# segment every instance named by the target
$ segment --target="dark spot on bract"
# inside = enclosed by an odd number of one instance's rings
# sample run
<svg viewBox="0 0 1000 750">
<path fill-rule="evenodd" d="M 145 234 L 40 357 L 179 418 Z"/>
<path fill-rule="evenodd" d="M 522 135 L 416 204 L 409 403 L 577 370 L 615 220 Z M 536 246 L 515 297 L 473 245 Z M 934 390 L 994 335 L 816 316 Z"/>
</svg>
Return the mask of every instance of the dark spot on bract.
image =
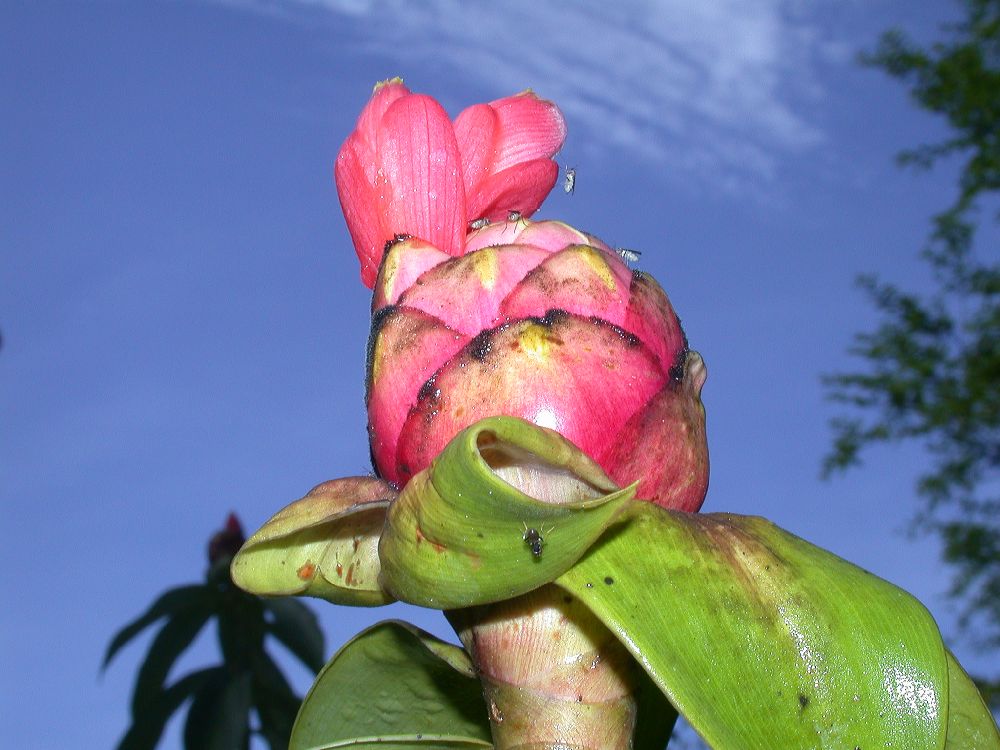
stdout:
<svg viewBox="0 0 1000 750">
<path fill-rule="evenodd" d="M 607 328 L 617 335 L 628 347 L 635 347 L 642 343 L 640 338 L 617 325 L 597 316 L 591 316 L 590 321 L 595 325 Z"/>
<path fill-rule="evenodd" d="M 473 338 L 468 345 L 468 351 L 470 356 L 477 361 L 483 361 L 491 351 L 494 331 L 493 329 L 483 331 Z"/>
<path fill-rule="evenodd" d="M 558 324 L 570 315 L 566 310 L 559 308 L 550 308 L 543 317 L 531 318 L 531 320 L 545 327 L 551 327 Z"/>
<path fill-rule="evenodd" d="M 440 397 L 441 390 L 436 387 L 436 381 L 437 373 L 435 373 L 423 384 L 418 392 L 418 401 L 423 402 L 431 399 L 436 400 Z"/>
<path fill-rule="evenodd" d="M 810 702 L 809 698 L 804 694 L 800 693 L 798 696 L 798 701 L 800 706 L 800 710 L 803 711 L 807 708 Z"/>
<path fill-rule="evenodd" d="M 411 239 L 412 235 L 401 233 L 395 233 L 393 237 L 385 242 L 383 250 L 383 262 L 385 256 L 393 245 Z"/>
<path fill-rule="evenodd" d="M 611 576 L 606 576 L 603 580 L 606 585 L 610 585 L 614 584 L 614 580 Z"/>
<path fill-rule="evenodd" d="M 678 354 L 673 364 L 668 371 L 669 377 L 675 382 L 681 382 L 683 379 L 686 362 L 689 351 L 685 342 L 685 345 Z"/>
</svg>

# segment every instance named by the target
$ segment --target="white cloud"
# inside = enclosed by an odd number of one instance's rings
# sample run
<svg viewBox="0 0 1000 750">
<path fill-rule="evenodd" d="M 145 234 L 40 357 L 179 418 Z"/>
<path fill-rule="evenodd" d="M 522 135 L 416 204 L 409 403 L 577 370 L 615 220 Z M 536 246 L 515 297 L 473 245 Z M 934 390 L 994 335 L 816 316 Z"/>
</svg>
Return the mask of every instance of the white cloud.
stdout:
<svg viewBox="0 0 1000 750">
<path fill-rule="evenodd" d="M 560 105 L 572 123 L 588 129 L 587 141 L 598 141 L 682 172 L 682 179 L 703 177 L 719 185 L 773 180 L 780 159 L 813 148 L 825 138 L 821 128 L 803 112 L 821 94 L 816 75 L 821 60 L 835 56 L 837 50 L 802 15 L 795 0 L 638 0 L 614 3 L 603 0 L 508 0 L 500 4 L 444 0 L 227 0 L 228 4 L 256 10 L 327 10 L 345 24 L 365 24 L 358 29 L 366 49 L 400 59 L 400 69 L 408 59 L 434 60 L 507 91 L 519 90 L 527 84 Z M 378 27 L 378 34 L 364 34 L 364 30 Z"/>
</svg>

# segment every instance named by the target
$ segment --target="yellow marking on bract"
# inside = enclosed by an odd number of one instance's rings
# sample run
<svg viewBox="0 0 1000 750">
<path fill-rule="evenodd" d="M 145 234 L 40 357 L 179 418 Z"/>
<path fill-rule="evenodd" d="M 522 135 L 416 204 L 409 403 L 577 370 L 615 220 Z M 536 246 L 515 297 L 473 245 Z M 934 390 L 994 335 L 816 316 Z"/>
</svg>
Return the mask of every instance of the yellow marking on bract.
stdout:
<svg viewBox="0 0 1000 750">
<path fill-rule="evenodd" d="M 542 325 L 533 323 L 528 325 L 520 335 L 519 341 L 522 351 L 536 361 L 545 361 L 548 357 L 551 344 L 548 334 L 548 329 Z"/>
<path fill-rule="evenodd" d="M 402 256 L 402 252 L 400 246 L 403 243 L 396 242 L 391 245 L 383 261 L 383 266 L 379 275 L 378 283 L 380 283 L 383 299 L 390 300 L 394 298 L 393 292 Z"/>
<path fill-rule="evenodd" d="M 609 290 L 610 291 L 615 291 L 617 287 L 614 275 L 602 252 L 596 248 L 588 245 L 581 245 L 577 249 L 582 258 Z"/>
<path fill-rule="evenodd" d="M 379 379 L 382 359 L 383 339 L 380 334 L 376 339 L 372 353 L 371 376 L 371 386 L 374 388 Z"/>
<path fill-rule="evenodd" d="M 489 291 L 493 289 L 498 279 L 499 273 L 499 262 L 496 248 L 492 247 L 486 247 L 471 254 L 471 259 L 472 267 L 485 290 Z"/>
</svg>

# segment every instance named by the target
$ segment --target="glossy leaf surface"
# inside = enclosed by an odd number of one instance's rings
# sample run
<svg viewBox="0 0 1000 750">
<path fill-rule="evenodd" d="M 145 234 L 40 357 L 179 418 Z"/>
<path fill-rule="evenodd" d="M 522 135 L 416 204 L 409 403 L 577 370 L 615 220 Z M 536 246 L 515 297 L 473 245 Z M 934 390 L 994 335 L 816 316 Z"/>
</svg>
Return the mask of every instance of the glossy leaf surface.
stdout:
<svg viewBox="0 0 1000 750">
<path fill-rule="evenodd" d="M 630 523 L 611 532 L 556 583 L 580 597 L 620 637 L 690 723 L 713 748 L 774 747 L 879 747 L 934 748 L 943 747 L 948 677 L 943 647 L 935 624 L 921 604 L 900 589 L 758 518 L 721 514 L 685 514 L 637 505 Z"/>
<path fill-rule="evenodd" d="M 991 748 L 1000 748 L 1000 730 L 979 694 L 973 682 L 958 663 L 950 651 L 947 655 L 949 675 L 949 709 L 946 750 L 977 750 Z"/>
</svg>

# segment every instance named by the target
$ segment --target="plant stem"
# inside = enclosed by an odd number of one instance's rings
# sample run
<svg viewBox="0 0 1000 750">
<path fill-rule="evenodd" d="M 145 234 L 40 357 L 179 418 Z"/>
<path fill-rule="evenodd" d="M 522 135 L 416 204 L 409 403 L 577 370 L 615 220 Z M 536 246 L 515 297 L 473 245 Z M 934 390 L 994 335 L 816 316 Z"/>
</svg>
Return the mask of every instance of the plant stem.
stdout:
<svg viewBox="0 0 1000 750">
<path fill-rule="evenodd" d="M 548 748 L 583 750 L 623 750 L 631 746 L 636 717 L 635 685 L 637 665 L 621 643 L 579 601 L 554 585 L 547 585 L 519 598 L 446 613 L 476 665 L 481 678 L 497 750 L 542 750 Z"/>
</svg>

